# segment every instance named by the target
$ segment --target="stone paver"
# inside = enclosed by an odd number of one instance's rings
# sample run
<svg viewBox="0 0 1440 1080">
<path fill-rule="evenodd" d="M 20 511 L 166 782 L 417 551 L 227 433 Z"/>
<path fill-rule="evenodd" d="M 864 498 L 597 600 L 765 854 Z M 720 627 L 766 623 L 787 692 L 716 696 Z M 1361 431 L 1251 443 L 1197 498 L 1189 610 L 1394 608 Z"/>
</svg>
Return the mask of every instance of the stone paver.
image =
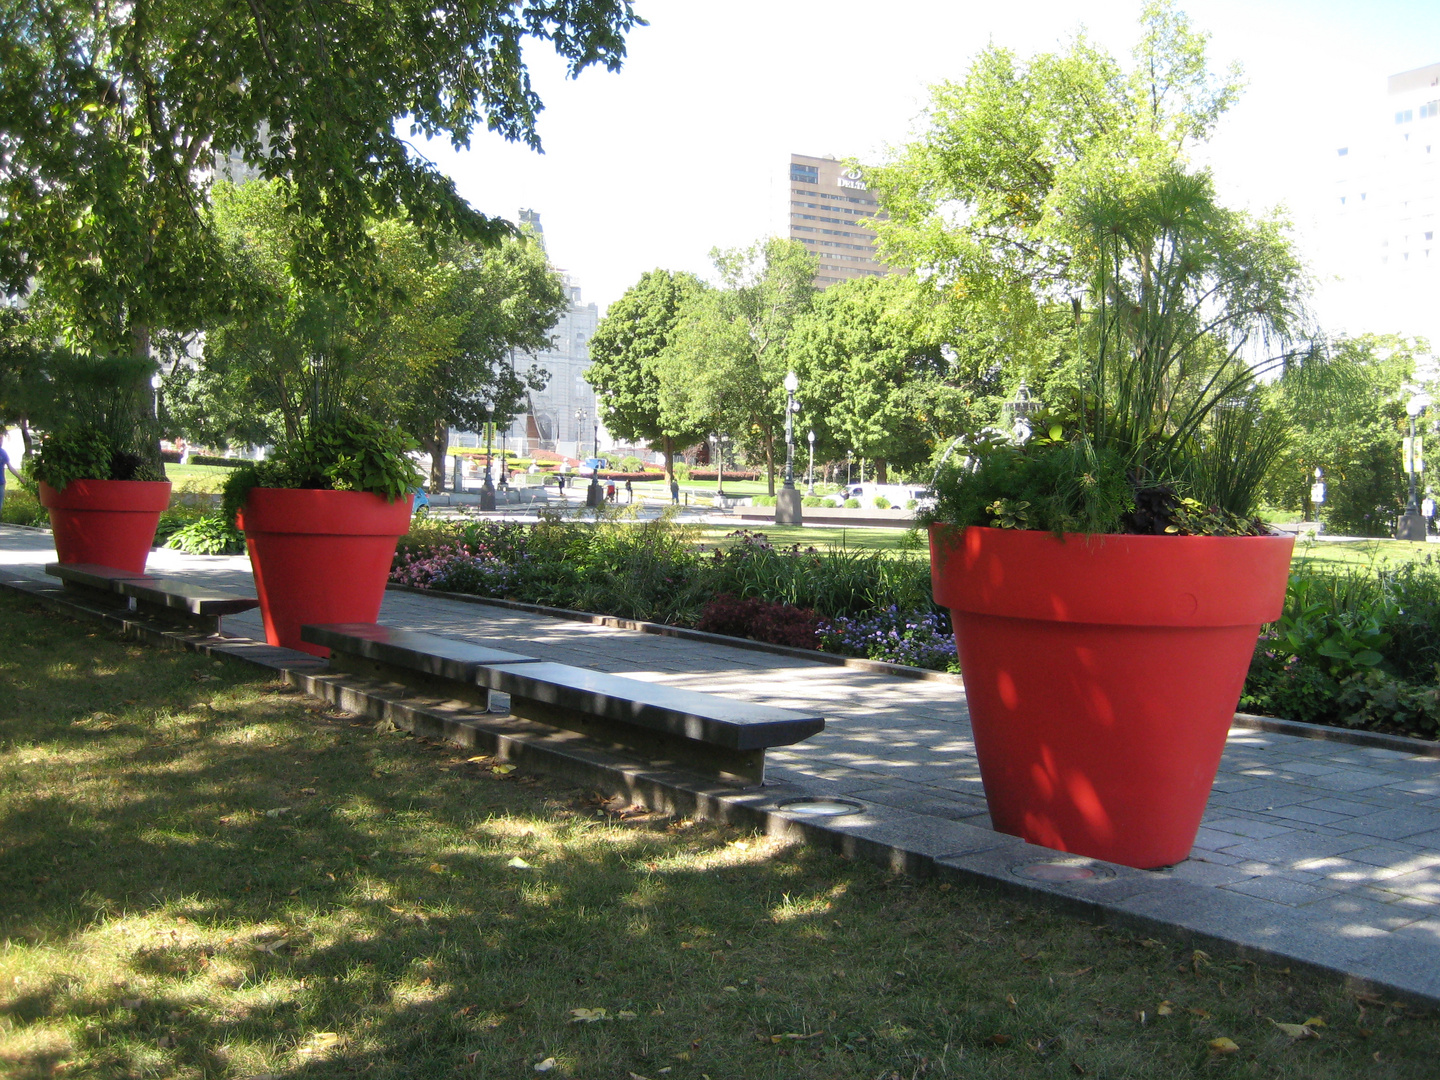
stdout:
<svg viewBox="0 0 1440 1080">
<path fill-rule="evenodd" d="M 1409 971 L 1420 990 L 1440 999 L 1440 758 L 1238 728 L 1232 730 L 1207 813 L 1189 861 L 1165 872 L 1121 871 L 1102 893 L 1128 914 L 1228 937 L 1237 943 L 1320 954 L 1324 965 L 1380 979 Z M 822 710 L 828 729 L 800 745 L 770 751 L 768 781 L 859 800 L 899 815 L 892 828 L 938 860 L 993 848 L 985 857 L 998 868 L 1026 846 L 990 832 L 963 692 L 953 682 L 915 680 L 763 652 L 660 636 L 392 590 L 386 594 L 380 620 L 396 626 L 453 636 L 561 662 L 788 708 Z M 151 569 L 224 588 L 251 589 L 249 566 L 244 558 L 195 557 L 162 551 L 152 554 Z M 44 580 L 43 563 L 54 558 L 48 534 L 0 526 L 0 574 Z M 226 631 L 260 638 L 259 612 L 226 618 Z M 1081 896 L 1071 884 L 1037 884 L 1035 888 L 1071 898 Z"/>
</svg>

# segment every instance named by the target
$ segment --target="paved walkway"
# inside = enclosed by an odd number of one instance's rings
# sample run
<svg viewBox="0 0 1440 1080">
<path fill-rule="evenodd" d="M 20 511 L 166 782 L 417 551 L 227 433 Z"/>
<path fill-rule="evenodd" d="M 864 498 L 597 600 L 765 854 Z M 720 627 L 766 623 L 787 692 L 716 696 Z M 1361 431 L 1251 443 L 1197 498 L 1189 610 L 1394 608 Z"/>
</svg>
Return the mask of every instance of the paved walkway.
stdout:
<svg viewBox="0 0 1440 1080">
<path fill-rule="evenodd" d="M 1110 871 L 1115 909 L 1285 955 L 1440 1000 L 1440 758 L 1237 728 L 1233 729 L 1192 858 L 1163 872 Z M 380 616 L 388 624 L 464 638 L 548 659 L 785 707 L 820 710 L 827 718 L 827 731 L 799 745 L 770 752 L 766 779 L 899 812 L 910 835 L 932 831 L 929 853 L 942 866 L 947 848 L 976 850 L 973 829 L 990 830 L 963 692 L 952 682 L 914 680 L 745 649 L 691 641 L 391 590 Z M 248 560 L 156 551 L 150 570 L 252 591 Z M 48 534 L 0 526 L 0 575 L 43 579 L 43 564 L 55 558 Z M 226 619 L 227 632 L 262 637 L 257 612 Z M 1014 861 L 1050 854 L 989 832 Z M 1079 896 L 1067 886 L 1017 882 L 1015 886 Z"/>
</svg>

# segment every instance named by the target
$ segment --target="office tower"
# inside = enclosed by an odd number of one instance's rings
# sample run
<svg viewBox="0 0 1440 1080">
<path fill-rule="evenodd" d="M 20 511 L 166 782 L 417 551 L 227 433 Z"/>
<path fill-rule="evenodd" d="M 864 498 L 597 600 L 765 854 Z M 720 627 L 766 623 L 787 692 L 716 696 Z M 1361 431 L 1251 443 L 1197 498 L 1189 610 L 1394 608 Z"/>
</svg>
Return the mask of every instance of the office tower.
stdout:
<svg viewBox="0 0 1440 1080">
<path fill-rule="evenodd" d="M 803 243 L 820 261 L 813 281 L 820 288 L 851 278 L 886 275 L 891 269 L 875 259 L 875 232 L 871 223 L 884 213 L 865 185 L 861 171 L 849 167 L 832 156 L 820 157 L 792 154 L 789 169 L 789 237 Z"/>
</svg>

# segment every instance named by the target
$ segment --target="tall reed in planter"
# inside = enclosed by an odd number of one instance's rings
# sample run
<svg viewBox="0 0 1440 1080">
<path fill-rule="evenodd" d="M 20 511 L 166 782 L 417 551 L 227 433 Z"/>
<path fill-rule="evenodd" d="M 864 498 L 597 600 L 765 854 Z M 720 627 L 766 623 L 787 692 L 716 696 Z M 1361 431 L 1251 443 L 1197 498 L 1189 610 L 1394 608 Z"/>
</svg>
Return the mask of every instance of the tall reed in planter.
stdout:
<svg viewBox="0 0 1440 1080">
<path fill-rule="evenodd" d="M 1082 205 L 1090 273 L 1085 297 L 1075 301 L 1077 339 L 1088 352 L 1089 380 L 1074 402 L 1032 421 L 1042 434 L 1025 442 L 975 439 L 970 460 L 940 475 L 930 522 L 935 602 L 950 608 L 987 798 L 996 828 L 1051 847 L 1144 867 L 1180 862 L 1193 844 L 1260 626 L 1279 615 L 1293 539 L 1274 537 L 1253 516 L 1258 480 L 1282 444 L 1279 426 L 1257 409 L 1252 383 L 1263 366 L 1298 360 L 1300 351 L 1286 347 L 1299 316 L 1300 270 L 1278 230 L 1217 207 L 1208 178 L 1176 170 L 1133 192 L 1101 193 Z M 1258 364 L 1249 361 L 1255 345 L 1275 341 L 1283 348 Z"/>
</svg>

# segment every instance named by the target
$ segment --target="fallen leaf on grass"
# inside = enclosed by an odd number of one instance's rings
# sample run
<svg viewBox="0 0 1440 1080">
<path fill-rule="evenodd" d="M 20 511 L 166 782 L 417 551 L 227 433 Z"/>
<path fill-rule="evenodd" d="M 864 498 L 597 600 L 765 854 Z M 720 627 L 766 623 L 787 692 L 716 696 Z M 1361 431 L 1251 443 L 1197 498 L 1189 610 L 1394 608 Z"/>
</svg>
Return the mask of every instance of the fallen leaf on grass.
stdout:
<svg viewBox="0 0 1440 1080">
<path fill-rule="evenodd" d="M 507 775 L 515 770 L 517 766 L 510 764 L 494 765 L 491 771 L 498 775 Z"/>
<path fill-rule="evenodd" d="M 1209 1041 L 1208 1046 L 1209 1050 L 1212 1055 L 1227 1055 L 1237 1053 L 1240 1048 L 1235 1042 L 1227 1037 L 1220 1037 Z"/>
<path fill-rule="evenodd" d="M 135 998 L 131 999 L 123 999 L 121 1004 L 124 1009 L 131 1011 L 138 1011 L 144 1003 L 144 998 Z"/>
<path fill-rule="evenodd" d="M 429 872 L 437 874 L 443 874 L 447 872 L 447 867 L 437 862 L 432 864 L 427 868 Z"/>
<path fill-rule="evenodd" d="M 1318 1033 L 1307 1024 L 1291 1024 L 1278 1022 L 1271 1019 L 1272 1024 L 1293 1040 L 1299 1040 L 1319 1037 Z"/>
<path fill-rule="evenodd" d="M 515 856 L 510 859 L 506 865 L 512 868 L 530 869 L 534 867 L 519 856 Z"/>
<path fill-rule="evenodd" d="M 534 1065 L 534 1071 L 543 1073 L 553 1070 L 557 1065 L 557 1060 L 553 1057 L 548 1057 Z"/>
<path fill-rule="evenodd" d="M 649 1079 L 633 1072 L 628 1072 L 629 1080 L 647 1080 Z"/>
<path fill-rule="evenodd" d="M 1012 1039 L 1011 1035 L 996 1033 L 988 1037 L 985 1041 L 992 1045 L 1002 1047 L 1008 1044 Z"/>
<path fill-rule="evenodd" d="M 254 943 L 254 948 L 259 951 L 274 955 L 277 951 L 287 943 L 287 939 L 284 935 L 280 937 L 269 941 L 258 941 Z"/>
<path fill-rule="evenodd" d="M 789 1040 L 807 1040 L 817 1038 L 823 1035 L 824 1030 L 808 1034 L 794 1033 L 772 1034 L 770 1038 L 771 1043 L 777 1044 Z"/>
<path fill-rule="evenodd" d="M 297 1047 L 297 1053 L 303 1056 L 318 1056 L 337 1049 L 341 1043 L 341 1038 L 336 1032 L 320 1032 L 312 1035 Z"/>
<path fill-rule="evenodd" d="M 1161 1002 L 1156 1008 L 1156 1016 L 1168 1016 L 1173 1014 L 1173 1007 L 1171 1002 L 1167 1000 Z"/>
<path fill-rule="evenodd" d="M 623 1011 L 623 1010 L 617 1013 L 617 1019 L 622 1020 L 632 1020 L 637 1018 L 637 1013 L 632 1011 Z"/>
<path fill-rule="evenodd" d="M 274 818 L 281 816 L 290 811 L 291 807 L 277 807 L 264 811 L 265 817 Z"/>
<path fill-rule="evenodd" d="M 609 1019 L 608 1011 L 602 1007 L 600 1008 L 577 1008 L 569 1010 L 570 1023 L 590 1023 Z"/>
<path fill-rule="evenodd" d="M 1210 1019 L 1212 1014 L 1203 1008 L 1191 1007 L 1186 1010 L 1191 1014 L 1202 1019 Z"/>
<path fill-rule="evenodd" d="M 1314 1029 L 1328 1026 L 1322 1017 L 1317 1016 L 1308 1019 L 1304 1022 L 1304 1026 Z"/>
</svg>

